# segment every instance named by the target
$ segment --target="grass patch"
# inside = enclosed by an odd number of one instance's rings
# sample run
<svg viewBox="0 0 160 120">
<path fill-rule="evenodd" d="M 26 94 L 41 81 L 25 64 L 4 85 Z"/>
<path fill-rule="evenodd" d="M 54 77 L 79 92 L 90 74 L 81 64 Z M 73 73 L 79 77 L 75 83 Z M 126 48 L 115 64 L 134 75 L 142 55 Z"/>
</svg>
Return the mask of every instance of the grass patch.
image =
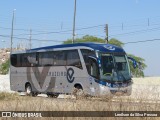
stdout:
<svg viewBox="0 0 160 120">
<path fill-rule="evenodd" d="M 0 101 L 5 100 L 15 100 L 19 98 L 19 97 L 18 93 L 12 93 L 4 92 L 0 92 Z"/>
<path fill-rule="evenodd" d="M 17 93 L 9 93 L 1 92 L 0 95 L 0 105 L 1 111 L 160 111 L 160 104 L 158 100 L 157 103 L 155 99 L 154 103 L 150 103 L 152 104 L 143 101 L 149 97 L 146 92 L 145 98 L 140 96 L 135 98 L 135 99 L 128 97 L 117 97 L 110 101 L 100 100 L 99 98 L 79 99 L 80 100 L 72 99 L 62 99 L 58 98 L 58 99 L 42 97 L 18 96 L 20 95 Z M 153 117 L 146 117 L 148 118 L 140 117 L 124 117 L 110 117 L 106 118 L 90 117 L 69 117 L 67 118 L 61 117 L 57 118 L 42 118 L 43 119 L 52 120 L 76 120 L 74 119 L 81 120 L 100 120 L 128 120 L 137 120 L 141 119 L 148 120 L 159 120 L 159 118 Z M 5 120 L 15 119 L 22 120 L 25 118 L 6 118 Z M 30 119 L 36 120 L 40 120 L 42 119 L 41 118 L 31 118 Z"/>
<path fill-rule="evenodd" d="M 80 100 L 72 99 L 59 99 L 39 97 L 20 96 L 18 95 L 17 97 L 17 94 L 13 94 L 13 96 L 15 95 L 16 99 L 10 99 L 9 101 L 3 100 L 0 101 L 0 105 L 1 111 L 160 111 L 160 105 L 158 102 L 153 104 L 149 104 L 142 101 L 138 101 L 138 103 L 134 101 L 129 99 L 129 98 L 124 101 L 123 97 L 120 97 L 118 101 L 119 102 L 111 101 L 104 101 L 97 99 L 84 99 Z M 111 117 L 113 118 L 108 118 L 106 119 L 109 120 L 134 120 L 144 119 L 147 120 L 159 120 L 159 118 L 152 117 L 148 118 L 139 117 L 133 118 L 130 117 L 128 118 L 117 117 L 115 118 Z M 60 119 L 67 120 L 74 120 L 76 119 L 81 120 L 82 118 L 78 118 L 79 117 L 73 118 L 74 117 L 68 118 L 63 118 L 48 118 L 46 119 L 52 120 L 52 119 L 56 120 Z M 92 119 L 97 119 L 97 120 L 101 119 L 105 119 L 107 118 L 100 118 L 92 117 L 90 118 L 83 118 L 84 119 L 88 120 L 89 119 L 94 120 Z M 34 118 L 34 119 L 38 120 L 41 118 Z M 21 120 L 23 118 L 17 118 Z M 9 95 L 11 94 L 6 94 Z M 47 118 L 42 118 L 45 119 Z"/>
</svg>

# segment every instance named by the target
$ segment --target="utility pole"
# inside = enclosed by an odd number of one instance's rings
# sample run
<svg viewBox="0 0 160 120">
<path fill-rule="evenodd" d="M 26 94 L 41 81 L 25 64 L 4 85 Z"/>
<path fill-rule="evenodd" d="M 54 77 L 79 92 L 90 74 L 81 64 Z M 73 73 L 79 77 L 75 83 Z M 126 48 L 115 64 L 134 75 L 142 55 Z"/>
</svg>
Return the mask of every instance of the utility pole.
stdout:
<svg viewBox="0 0 160 120">
<path fill-rule="evenodd" d="M 73 34 L 72 43 L 74 43 L 75 35 L 75 27 L 76 15 L 76 0 L 75 0 L 74 4 L 75 2 L 74 7 L 74 12 L 73 25 Z"/>
<path fill-rule="evenodd" d="M 61 31 L 63 28 L 63 22 L 61 22 Z"/>
<path fill-rule="evenodd" d="M 148 17 L 148 26 L 150 26 L 150 19 Z"/>
<path fill-rule="evenodd" d="M 29 47 L 31 50 L 32 46 L 32 29 L 30 29 L 30 34 L 29 43 Z"/>
<path fill-rule="evenodd" d="M 122 31 L 124 27 L 123 23 L 122 22 Z"/>
<path fill-rule="evenodd" d="M 108 43 L 108 24 L 106 24 L 105 28 L 106 38 L 105 38 L 107 45 Z"/>
<path fill-rule="evenodd" d="M 10 43 L 11 45 L 10 45 L 10 57 L 12 53 L 12 44 L 13 44 L 13 30 L 14 30 L 14 14 L 15 14 L 15 11 L 16 9 L 13 10 L 13 16 L 12 16 L 11 43 Z M 10 60 L 9 75 L 10 75 L 10 80 L 11 80 L 11 60 Z M 10 59 L 11 59 L 11 58 Z"/>
<path fill-rule="evenodd" d="M 11 49 L 10 47 L 11 51 L 10 49 L 10 55 L 12 52 L 12 48 L 13 40 L 13 36 L 14 24 L 14 19 L 15 11 L 16 9 L 13 10 L 12 23 L 11 36 L 11 47 L 10 45 Z"/>
</svg>

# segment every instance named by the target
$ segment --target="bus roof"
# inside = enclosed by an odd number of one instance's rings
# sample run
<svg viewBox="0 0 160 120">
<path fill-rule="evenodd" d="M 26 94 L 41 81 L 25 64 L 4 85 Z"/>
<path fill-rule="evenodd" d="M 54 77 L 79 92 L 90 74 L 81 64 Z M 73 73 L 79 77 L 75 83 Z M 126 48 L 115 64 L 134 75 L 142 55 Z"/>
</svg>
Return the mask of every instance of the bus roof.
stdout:
<svg viewBox="0 0 160 120">
<path fill-rule="evenodd" d="M 31 52 L 35 51 L 33 52 L 41 50 L 46 50 L 60 48 L 68 48 L 72 47 L 74 50 L 74 47 L 86 47 L 90 48 L 94 50 L 97 50 L 103 52 L 125 52 L 123 49 L 123 48 L 110 44 L 95 43 L 77 43 L 73 44 L 65 44 L 59 45 L 49 46 L 36 48 L 29 50 L 27 50 L 27 52 Z"/>
</svg>

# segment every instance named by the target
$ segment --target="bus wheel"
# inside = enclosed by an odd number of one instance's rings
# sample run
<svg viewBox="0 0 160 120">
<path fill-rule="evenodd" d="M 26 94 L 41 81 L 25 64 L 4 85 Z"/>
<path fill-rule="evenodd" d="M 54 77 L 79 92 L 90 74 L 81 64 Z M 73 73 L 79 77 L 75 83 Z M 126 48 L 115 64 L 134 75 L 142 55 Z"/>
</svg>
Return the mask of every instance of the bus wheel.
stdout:
<svg viewBox="0 0 160 120">
<path fill-rule="evenodd" d="M 33 96 L 34 97 L 38 95 L 38 93 L 34 92 L 32 92 L 32 88 L 30 84 L 27 84 L 25 88 L 26 95 L 29 96 Z"/>
<path fill-rule="evenodd" d="M 47 94 L 48 97 L 52 98 L 56 98 L 60 95 L 58 94 Z"/>
<path fill-rule="evenodd" d="M 73 95 L 77 98 L 75 99 L 81 99 L 85 97 L 84 91 L 83 90 L 81 86 L 79 85 L 75 86 L 75 87 L 73 91 Z"/>
</svg>

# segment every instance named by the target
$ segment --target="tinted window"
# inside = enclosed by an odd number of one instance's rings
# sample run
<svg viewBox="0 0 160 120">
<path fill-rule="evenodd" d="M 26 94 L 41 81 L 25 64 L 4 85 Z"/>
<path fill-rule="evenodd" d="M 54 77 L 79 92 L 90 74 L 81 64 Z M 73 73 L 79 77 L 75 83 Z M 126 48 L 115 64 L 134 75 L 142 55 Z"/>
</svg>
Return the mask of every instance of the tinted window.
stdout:
<svg viewBox="0 0 160 120">
<path fill-rule="evenodd" d="M 37 64 L 36 57 L 36 53 L 27 53 L 23 54 L 18 54 L 14 55 L 16 54 L 11 55 L 11 64 L 16 67 L 25 67 L 36 66 Z"/>
<path fill-rule="evenodd" d="M 11 57 L 11 62 L 12 66 L 17 66 L 17 55 L 12 54 Z"/>
<path fill-rule="evenodd" d="M 66 64 L 66 62 L 65 51 L 57 51 L 53 53 L 54 63 L 55 66 L 65 66 Z"/>
<path fill-rule="evenodd" d="M 68 51 L 67 52 L 67 65 L 70 66 L 74 66 L 79 68 L 83 68 L 82 67 L 80 60 L 79 55 L 77 50 L 70 50 Z"/>
<path fill-rule="evenodd" d="M 11 56 L 11 61 L 13 66 L 20 67 L 26 67 L 37 66 L 35 67 L 42 66 L 67 66 L 65 65 L 71 66 L 75 66 L 79 68 L 83 68 L 82 67 L 80 60 L 79 55 L 77 50 L 67 50 L 63 51 L 56 51 L 48 52 L 32 53 L 26 53 L 14 55 Z"/>
<path fill-rule="evenodd" d="M 16 67 L 21 67 L 22 63 L 21 56 L 20 54 L 15 55 L 17 56 L 17 63 Z"/>
<path fill-rule="evenodd" d="M 38 61 L 36 55 L 37 57 L 36 53 L 29 53 L 27 57 L 27 58 L 29 62 L 30 63 L 28 67 L 31 66 L 37 66 L 38 65 Z"/>
<path fill-rule="evenodd" d="M 42 52 L 44 53 L 39 53 L 39 65 L 42 66 L 52 66 L 53 64 L 53 52 Z"/>
<path fill-rule="evenodd" d="M 20 54 L 12 54 L 11 57 L 11 64 L 16 67 L 21 67 L 22 65 L 22 55 Z"/>
<path fill-rule="evenodd" d="M 21 65 L 22 67 L 26 67 L 31 66 L 28 59 L 29 58 L 29 54 L 21 54 L 20 57 Z"/>
</svg>

